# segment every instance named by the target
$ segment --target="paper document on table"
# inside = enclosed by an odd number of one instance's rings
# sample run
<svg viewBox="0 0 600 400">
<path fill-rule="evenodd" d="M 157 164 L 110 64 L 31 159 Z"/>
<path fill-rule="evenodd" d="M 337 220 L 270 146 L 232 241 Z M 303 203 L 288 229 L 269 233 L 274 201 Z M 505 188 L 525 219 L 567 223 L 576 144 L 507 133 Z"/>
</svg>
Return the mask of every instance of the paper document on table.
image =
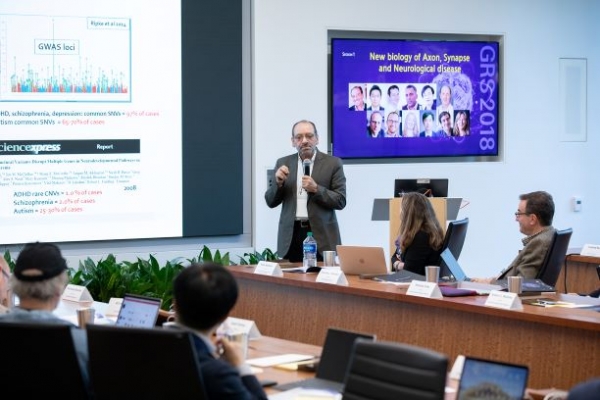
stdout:
<svg viewBox="0 0 600 400">
<path fill-rule="evenodd" d="M 475 282 L 471 281 L 462 281 L 457 283 L 457 288 L 474 290 L 478 292 L 487 292 L 488 295 L 491 290 L 500 290 L 504 289 L 500 285 Z"/>
<path fill-rule="evenodd" d="M 325 390 L 313 389 L 296 388 L 267 396 L 269 400 L 339 400 L 343 397 L 340 393 L 336 393 L 329 391 Z"/>
<path fill-rule="evenodd" d="M 313 355 L 299 354 L 284 354 L 282 355 L 272 356 L 250 359 L 246 361 L 250 365 L 258 367 L 269 367 L 277 365 L 282 364 L 292 363 L 307 360 L 313 359 L 316 357 Z"/>
<path fill-rule="evenodd" d="M 588 304 L 560 301 L 550 298 L 539 298 L 535 299 L 526 299 L 522 300 L 522 303 L 525 304 L 550 308 L 552 307 L 575 308 L 584 308 L 593 307 L 593 305 Z"/>
</svg>

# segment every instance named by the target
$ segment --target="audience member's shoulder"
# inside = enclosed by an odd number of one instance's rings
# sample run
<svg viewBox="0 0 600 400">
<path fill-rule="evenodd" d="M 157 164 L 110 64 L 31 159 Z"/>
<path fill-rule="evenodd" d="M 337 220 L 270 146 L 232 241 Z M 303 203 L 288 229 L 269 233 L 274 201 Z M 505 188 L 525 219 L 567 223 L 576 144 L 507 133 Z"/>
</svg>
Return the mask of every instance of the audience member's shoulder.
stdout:
<svg viewBox="0 0 600 400">
<path fill-rule="evenodd" d="M 598 377 L 578 384 L 571 388 L 568 395 L 567 400 L 595 400 L 600 398 L 600 377 Z"/>
</svg>

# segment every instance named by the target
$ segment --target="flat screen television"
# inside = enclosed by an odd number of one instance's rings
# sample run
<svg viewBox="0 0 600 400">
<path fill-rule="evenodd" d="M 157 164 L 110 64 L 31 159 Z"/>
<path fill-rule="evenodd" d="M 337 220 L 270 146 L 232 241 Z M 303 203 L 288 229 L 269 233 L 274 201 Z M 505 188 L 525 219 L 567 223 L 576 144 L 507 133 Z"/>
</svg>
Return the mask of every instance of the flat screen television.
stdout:
<svg viewBox="0 0 600 400">
<path fill-rule="evenodd" d="M 402 197 L 404 193 L 414 192 L 418 192 L 430 197 L 448 197 L 448 179 L 396 179 L 394 187 L 394 197 Z"/>
<path fill-rule="evenodd" d="M 359 39 L 332 37 L 330 70 L 331 138 L 331 153 L 344 159 L 485 156 L 499 156 L 499 41 L 431 40 Z"/>
</svg>

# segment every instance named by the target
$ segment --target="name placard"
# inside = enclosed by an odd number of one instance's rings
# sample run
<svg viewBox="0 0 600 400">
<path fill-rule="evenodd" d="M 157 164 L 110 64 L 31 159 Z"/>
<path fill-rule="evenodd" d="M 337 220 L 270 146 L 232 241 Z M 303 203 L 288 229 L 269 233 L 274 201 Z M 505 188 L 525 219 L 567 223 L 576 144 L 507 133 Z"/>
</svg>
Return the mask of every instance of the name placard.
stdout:
<svg viewBox="0 0 600 400">
<path fill-rule="evenodd" d="M 596 257 L 600 257 L 600 245 L 589 244 L 585 244 L 580 253 L 580 255 L 587 256 Z"/>
<path fill-rule="evenodd" d="M 117 318 L 122 304 L 123 299 L 121 298 L 116 298 L 112 297 L 114 298 L 110 298 L 108 305 L 105 312 L 105 316 L 109 318 Z"/>
<path fill-rule="evenodd" d="M 280 267 L 278 263 L 264 261 L 260 261 L 254 271 L 255 274 L 258 274 L 272 276 L 281 277 L 283 276 L 283 272 Z"/>
<path fill-rule="evenodd" d="M 453 365 L 449 374 L 450 379 L 460 380 L 465 360 L 465 356 L 463 355 L 458 355 Z"/>
<path fill-rule="evenodd" d="M 438 285 L 434 282 L 427 282 L 423 281 L 413 280 L 409 286 L 406 294 L 414 296 L 430 298 L 441 298 L 443 297 Z"/>
<path fill-rule="evenodd" d="M 226 331 L 232 334 L 237 334 L 242 333 L 247 335 L 249 339 L 257 339 L 261 337 L 261 334 L 258 329 L 255 322 L 253 320 L 249 320 L 231 317 L 229 317 L 224 321 L 223 325 L 226 325 Z"/>
<path fill-rule="evenodd" d="M 348 281 L 343 272 L 339 267 L 329 267 L 327 268 L 322 268 L 318 275 L 317 274 L 316 282 L 326 283 L 340 285 L 348 285 Z"/>
<path fill-rule="evenodd" d="M 65 301 L 80 302 L 93 302 L 93 299 L 87 288 L 84 286 L 76 285 L 72 284 L 68 284 L 63 293 L 60 299 Z"/>
<path fill-rule="evenodd" d="M 512 310 L 523 310 L 523 306 L 520 298 L 517 293 L 505 292 L 504 291 L 492 290 L 489 295 L 484 305 L 490 307 Z"/>
</svg>

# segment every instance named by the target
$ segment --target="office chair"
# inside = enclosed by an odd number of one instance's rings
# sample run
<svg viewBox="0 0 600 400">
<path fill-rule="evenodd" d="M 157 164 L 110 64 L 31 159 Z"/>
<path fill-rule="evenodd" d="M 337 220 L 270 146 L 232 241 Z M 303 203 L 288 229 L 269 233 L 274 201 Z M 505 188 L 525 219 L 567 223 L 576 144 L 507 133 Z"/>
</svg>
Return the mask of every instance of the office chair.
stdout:
<svg viewBox="0 0 600 400">
<path fill-rule="evenodd" d="M 136 328 L 99 325 L 88 325 L 86 329 L 88 338 L 90 376 L 96 400 L 123 398 L 174 399 L 190 399 L 201 400 L 206 399 L 199 365 L 192 337 L 189 332 L 173 329 L 151 328 Z"/>
<path fill-rule="evenodd" d="M 400 343 L 371 341 L 362 339 L 356 339 L 353 352 L 345 379 L 345 383 L 342 395 L 343 400 L 361 400 L 365 399 L 376 400 L 400 399 L 411 400 L 444 400 L 448 361 L 446 356 L 432 350 Z"/>
<path fill-rule="evenodd" d="M 440 252 L 445 250 L 448 247 L 457 260 L 458 260 L 465 241 L 469 221 L 468 217 L 460 220 L 450 221 L 448 225 L 442 246 Z M 439 265 L 441 266 L 440 277 L 447 277 L 452 274 L 440 257 Z"/>
<path fill-rule="evenodd" d="M 76 353 L 71 332 L 72 327 L 68 325 L 33 322 L 14 322 L 0 321 L 0 337 L 2 341 L 2 360 L 0 364 L 0 379 L 3 383 L 2 393 L 8 398 L 49 398 L 72 399 L 86 399 L 90 398 Z"/>
<path fill-rule="evenodd" d="M 536 278 L 541 280 L 548 285 L 555 286 L 564 263 L 566 256 L 571 236 L 573 232 L 571 228 L 569 228 L 562 230 L 556 230 L 551 244 Z"/>
</svg>

